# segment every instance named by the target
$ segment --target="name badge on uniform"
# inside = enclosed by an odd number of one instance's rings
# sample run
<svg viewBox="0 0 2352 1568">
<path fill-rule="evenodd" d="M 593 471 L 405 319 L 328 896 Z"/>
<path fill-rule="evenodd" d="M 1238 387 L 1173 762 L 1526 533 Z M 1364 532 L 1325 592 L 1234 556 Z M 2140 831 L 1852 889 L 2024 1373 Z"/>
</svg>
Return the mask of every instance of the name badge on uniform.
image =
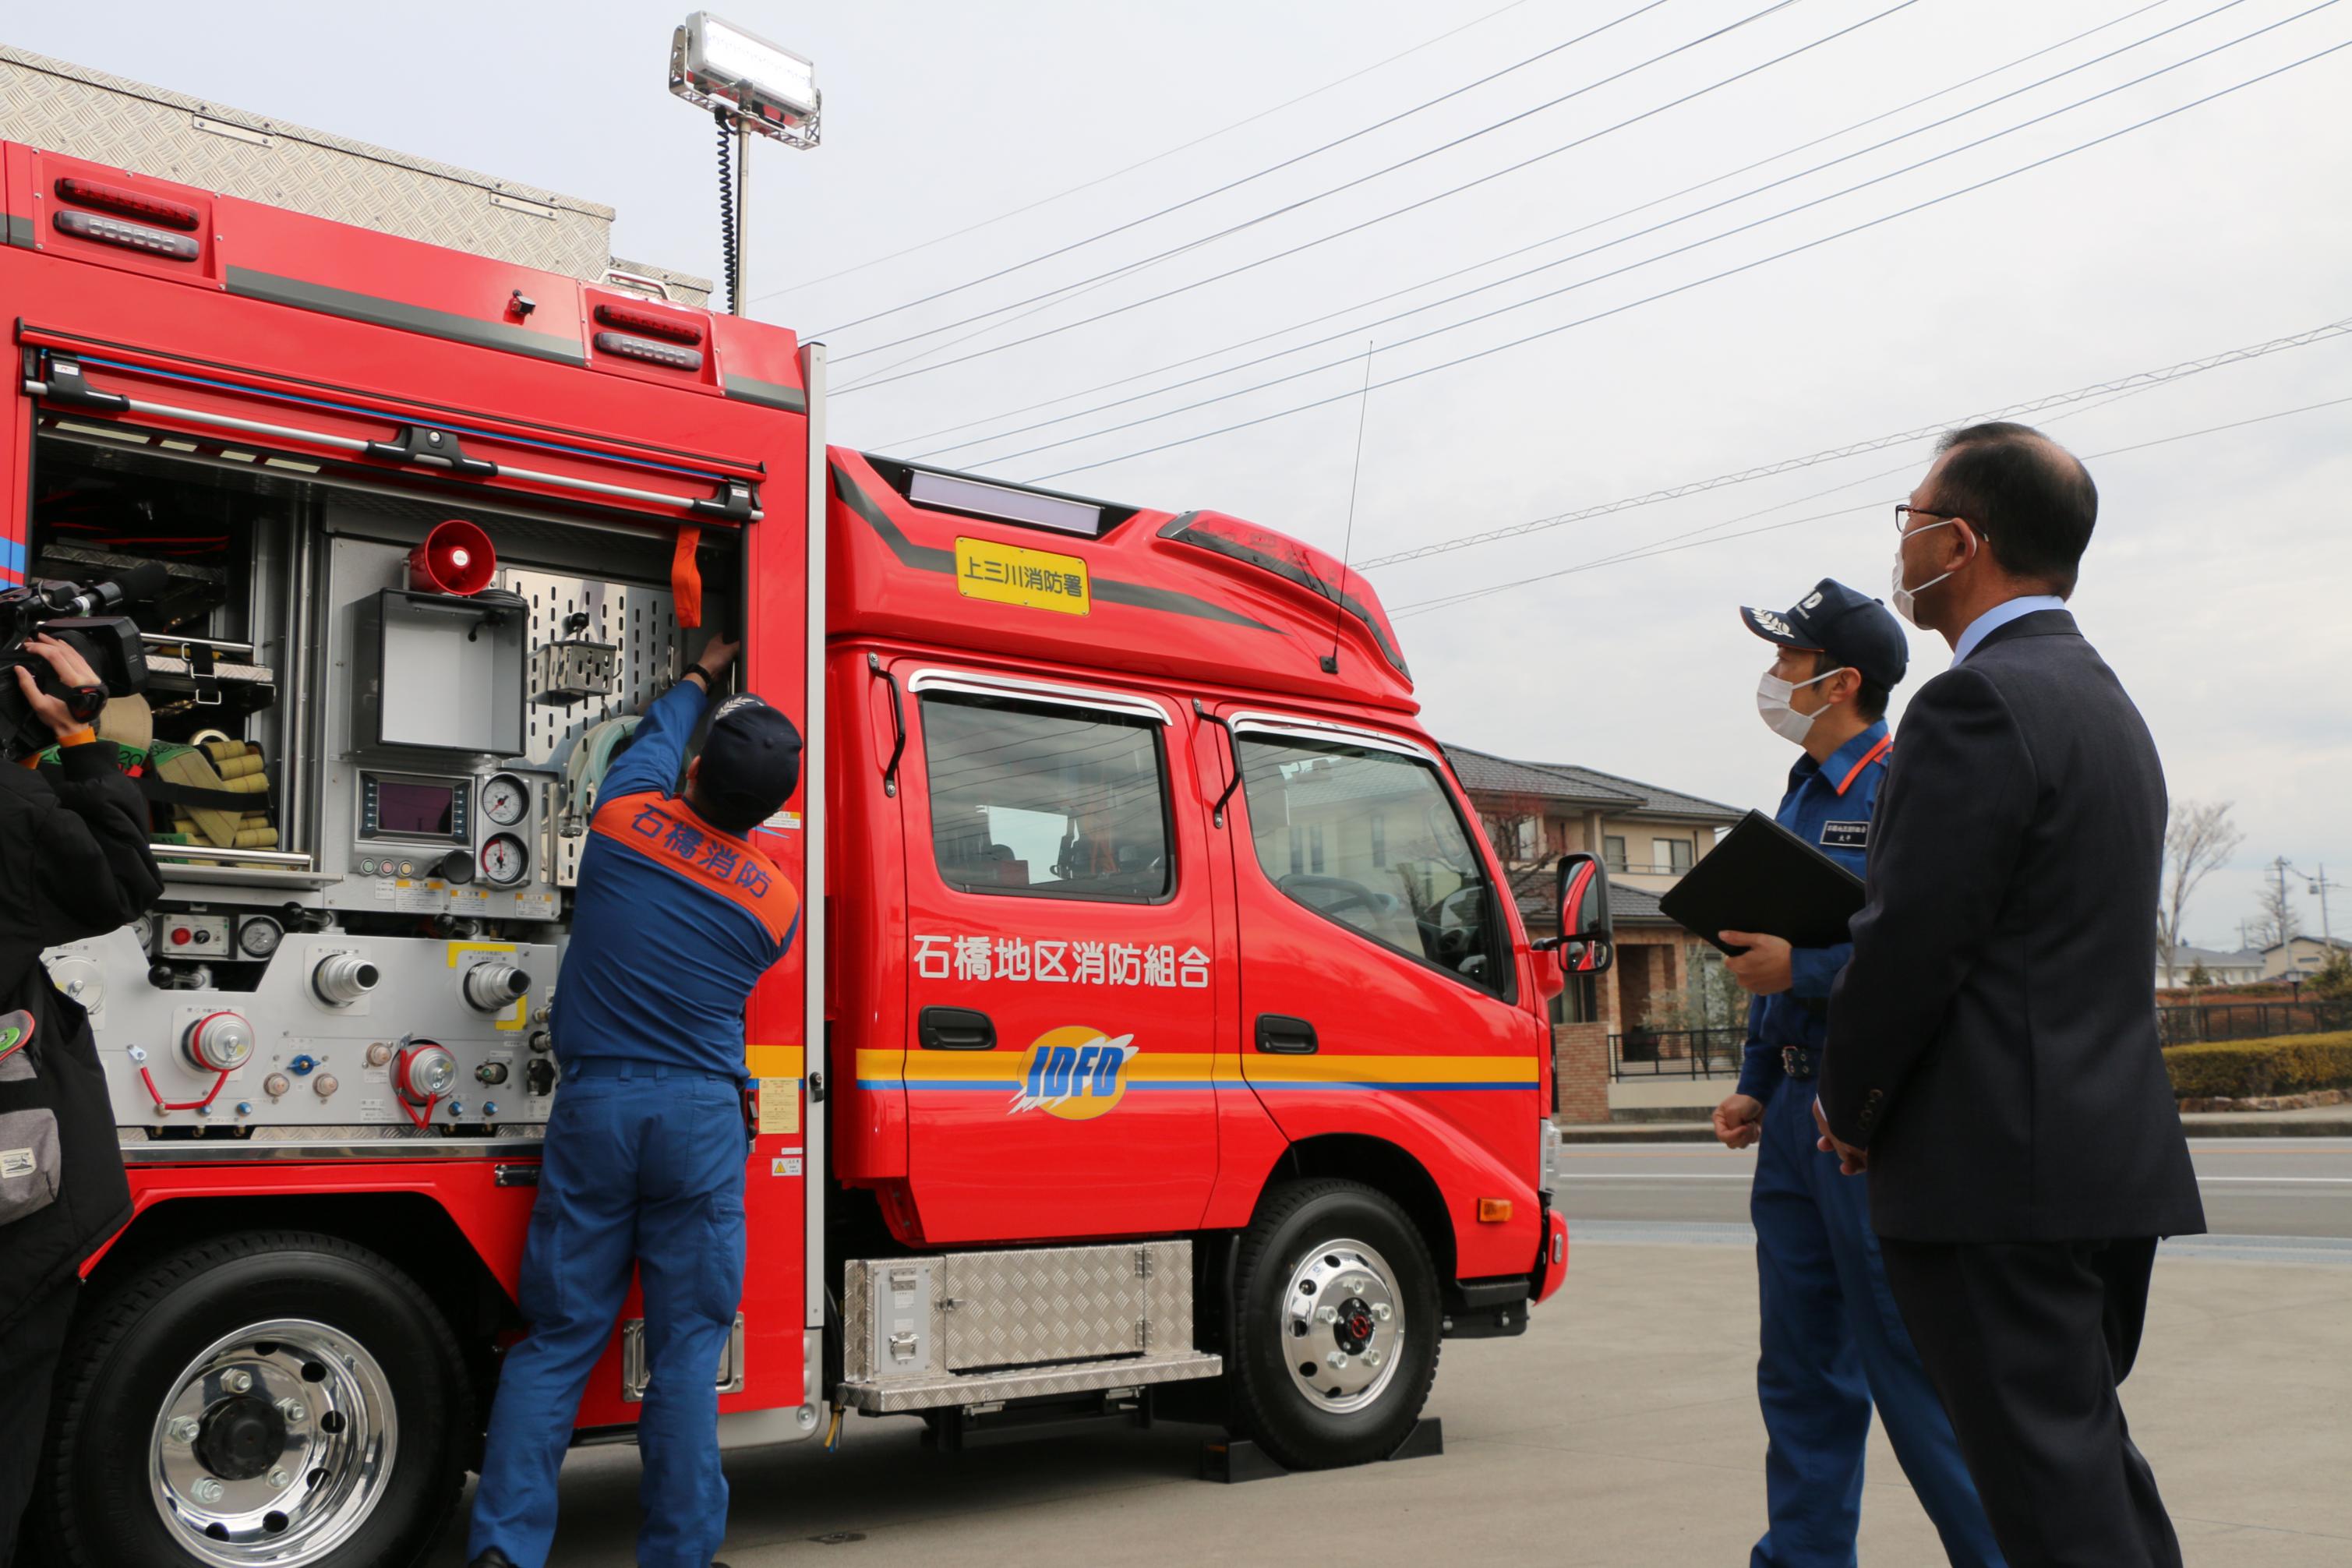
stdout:
<svg viewBox="0 0 2352 1568">
<path fill-rule="evenodd" d="M 1867 820 L 1853 821 L 1831 821 L 1824 824 L 1819 842 L 1824 847 L 1856 849 L 1867 848 L 1869 824 Z"/>
</svg>

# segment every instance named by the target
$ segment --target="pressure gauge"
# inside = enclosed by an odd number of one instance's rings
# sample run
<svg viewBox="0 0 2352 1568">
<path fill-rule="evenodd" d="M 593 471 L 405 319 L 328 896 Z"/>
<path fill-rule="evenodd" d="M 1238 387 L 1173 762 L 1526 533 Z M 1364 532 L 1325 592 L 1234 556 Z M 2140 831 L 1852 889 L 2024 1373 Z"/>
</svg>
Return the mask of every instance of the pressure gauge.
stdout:
<svg viewBox="0 0 2352 1568">
<path fill-rule="evenodd" d="M 510 887 L 522 881 L 528 873 L 529 860 L 526 847 L 521 839 L 513 834 L 499 834 L 491 837 L 484 844 L 480 856 L 480 865 L 485 879 L 495 887 Z"/>
<path fill-rule="evenodd" d="M 283 937 L 283 929 L 277 921 L 268 916 L 251 915 L 240 920 L 236 931 L 236 943 L 241 952 L 252 958 L 266 959 L 277 950 Z"/>
<path fill-rule="evenodd" d="M 520 779 L 511 774 L 501 773 L 492 777 L 482 788 L 480 802 L 482 809 L 492 823 L 504 826 L 511 826 L 522 821 L 528 810 L 529 786 Z"/>
</svg>

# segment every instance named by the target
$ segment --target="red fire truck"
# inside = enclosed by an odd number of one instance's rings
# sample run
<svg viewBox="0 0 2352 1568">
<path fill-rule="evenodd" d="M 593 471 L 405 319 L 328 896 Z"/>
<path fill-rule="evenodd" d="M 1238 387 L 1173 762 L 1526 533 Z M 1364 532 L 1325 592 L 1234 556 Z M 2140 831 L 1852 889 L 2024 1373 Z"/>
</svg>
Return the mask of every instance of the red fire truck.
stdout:
<svg viewBox="0 0 2352 1568">
<path fill-rule="evenodd" d="M 805 1438 L 844 1411 L 921 1414 L 947 1446 L 988 1428 L 1154 1415 L 1218 1423 L 1293 1468 L 1382 1458 L 1413 1436 L 1445 1337 L 1515 1334 L 1563 1278 L 1567 1230 L 1549 1205 L 1549 998 L 1563 963 L 1607 963 L 1606 881 L 1588 858 L 1562 865 L 1563 946 L 1534 949 L 1444 756 L 1419 722 L 1405 658 L 1372 590 L 1320 551 L 1215 510 L 1167 511 L 1008 485 L 826 445 L 824 348 L 705 306 L 696 280 L 609 259 L 602 208 L 0 49 L 0 283 L 18 370 L 0 430 L 0 590 L 142 573 L 145 691 L 110 703 L 103 737 L 151 791 L 166 897 L 142 923 L 47 955 L 54 984 L 90 1016 L 113 1094 L 136 1216 L 94 1261 L 58 1385 L 33 1529 L 63 1564 L 404 1564 L 442 1528 L 478 1447 L 514 1303 L 542 1129 L 562 1081 L 548 1035 L 585 819 L 604 765 L 709 626 L 743 628 L 746 684 L 794 714 L 809 741 L 802 793 L 761 830 L 811 910 L 793 950 L 751 1001 L 745 1065 L 757 1094 L 747 1290 L 718 1379 L 727 1443 Z M 579 1442 L 626 1439 L 646 1381 L 634 1299 L 577 1416 Z"/>
</svg>

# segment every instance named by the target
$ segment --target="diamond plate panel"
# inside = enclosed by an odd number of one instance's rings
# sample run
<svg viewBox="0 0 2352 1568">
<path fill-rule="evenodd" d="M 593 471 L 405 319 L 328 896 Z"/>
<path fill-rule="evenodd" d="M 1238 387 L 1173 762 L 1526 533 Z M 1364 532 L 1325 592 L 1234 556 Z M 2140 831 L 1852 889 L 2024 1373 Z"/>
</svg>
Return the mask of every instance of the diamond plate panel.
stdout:
<svg viewBox="0 0 2352 1568">
<path fill-rule="evenodd" d="M 948 1382 L 968 1388 L 963 1402 L 1003 1396 L 975 1391 L 1003 1377 L 1040 1375 L 1094 1363 L 1132 1368 L 1193 1352 L 1192 1243 L 1181 1241 L 945 1254 L 932 1258 L 853 1260 L 845 1265 L 843 1294 L 845 1377 L 851 1384 L 900 1384 L 909 1377 L 884 1363 L 876 1350 L 876 1298 L 892 1267 L 914 1262 L 938 1270 L 929 1303 L 925 1366 L 945 1365 Z M 1117 1385 L 1115 1380 L 1071 1384 L 1073 1390 Z M 917 1381 L 938 1383 L 940 1375 L 928 1373 Z"/>
<path fill-rule="evenodd" d="M 1041 1363 L 1139 1353 L 1147 1348 L 1147 1290 L 1155 1247 L 1113 1246 L 949 1254 L 944 1260 L 940 1306 L 946 1365 L 950 1371 L 1032 1366 Z"/>
<path fill-rule="evenodd" d="M 0 137 L 202 188 L 575 278 L 600 280 L 608 268 L 612 208 L 172 92 L 0 45 Z"/>
<path fill-rule="evenodd" d="M 992 1374 L 938 1376 L 877 1383 L 845 1382 L 841 1392 L 842 1402 L 849 1407 L 877 1414 L 900 1413 L 992 1401 L 1042 1397 L 1216 1376 L 1223 1372 L 1222 1357 L 1213 1352 L 1183 1350 L 1145 1358 L 1017 1370 Z"/>
</svg>

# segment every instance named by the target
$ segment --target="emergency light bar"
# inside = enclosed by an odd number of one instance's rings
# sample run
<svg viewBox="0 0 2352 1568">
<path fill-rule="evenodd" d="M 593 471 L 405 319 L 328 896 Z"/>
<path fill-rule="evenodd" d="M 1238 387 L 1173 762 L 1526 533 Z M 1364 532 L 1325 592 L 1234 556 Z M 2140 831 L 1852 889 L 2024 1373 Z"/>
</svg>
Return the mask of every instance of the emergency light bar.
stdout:
<svg viewBox="0 0 2352 1568">
<path fill-rule="evenodd" d="M 814 147 L 818 142 L 821 100 L 812 61 L 704 11 L 692 14 L 674 31 L 669 80 L 673 93 L 702 108 L 729 112 L 738 124 L 799 147 Z"/>
<path fill-rule="evenodd" d="M 1100 536 L 1104 509 L 1100 506 L 1034 491 L 995 485 L 959 476 L 918 469 L 910 471 L 908 498 L 912 503 L 1094 538 Z"/>
</svg>

